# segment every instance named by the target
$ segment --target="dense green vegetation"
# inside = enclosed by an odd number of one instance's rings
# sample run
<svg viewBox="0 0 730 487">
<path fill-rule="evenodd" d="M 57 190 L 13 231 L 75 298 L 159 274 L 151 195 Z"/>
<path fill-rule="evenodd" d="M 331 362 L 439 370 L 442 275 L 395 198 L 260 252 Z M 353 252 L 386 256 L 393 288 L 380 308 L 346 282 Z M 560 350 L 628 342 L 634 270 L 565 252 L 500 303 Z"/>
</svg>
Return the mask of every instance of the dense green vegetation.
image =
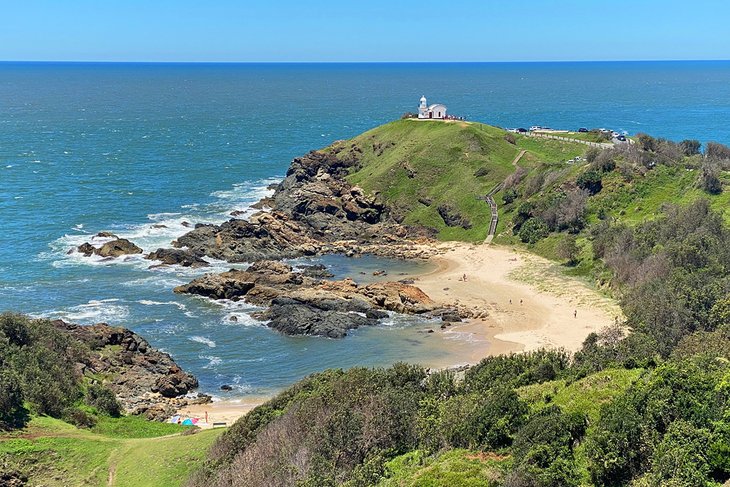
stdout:
<svg viewBox="0 0 730 487">
<path fill-rule="evenodd" d="M 730 229 L 730 205 L 723 187 L 728 181 L 730 148 L 710 143 L 702 154 L 699 141 L 672 142 L 640 135 L 634 144 L 603 150 L 555 141 L 515 136 L 485 125 L 403 120 L 380 127 L 329 149 L 360 161 L 349 178 L 369 191 L 379 192 L 402 222 L 433 227 L 443 239 L 479 240 L 485 237 L 489 211 L 480 196 L 501 183 L 499 241 L 525 244 L 532 250 L 563 261 L 569 270 L 595 280 L 621 300 L 627 321 L 588 336 L 579 352 L 545 351 L 487 358 L 462 374 L 446 371 L 429 374 L 419 367 L 401 364 L 389 369 L 332 370 L 309 377 L 241 419 L 214 444 L 205 467 L 190 480 L 194 486 L 262 485 L 433 486 L 448 485 L 526 487 L 556 486 L 718 486 L 730 480 Z M 586 164 L 564 163 L 578 154 L 585 154 Z M 512 162 L 522 149 L 527 151 L 515 166 Z"/>
<path fill-rule="evenodd" d="M 113 393 L 101 385 L 85 382 L 81 374 L 76 371 L 76 365 L 90 351 L 87 347 L 57 329 L 47 320 L 33 320 L 21 315 L 6 313 L 0 315 L 0 430 L 22 426 L 31 413 L 63 418 L 75 424 L 92 427 L 99 416 L 119 416 L 120 407 Z"/>
</svg>

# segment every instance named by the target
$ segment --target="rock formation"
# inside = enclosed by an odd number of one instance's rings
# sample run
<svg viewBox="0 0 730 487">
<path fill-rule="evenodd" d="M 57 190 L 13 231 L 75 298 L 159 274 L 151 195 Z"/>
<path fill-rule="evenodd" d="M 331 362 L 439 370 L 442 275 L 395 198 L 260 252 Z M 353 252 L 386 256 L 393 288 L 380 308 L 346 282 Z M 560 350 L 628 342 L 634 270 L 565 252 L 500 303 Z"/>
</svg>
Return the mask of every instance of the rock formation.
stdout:
<svg viewBox="0 0 730 487">
<path fill-rule="evenodd" d="M 103 376 L 104 384 L 112 390 L 126 412 L 132 414 L 145 414 L 149 419 L 164 420 L 181 407 L 189 404 L 209 401 L 208 395 L 191 398 L 184 397 L 198 387 L 198 381 L 194 376 L 183 371 L 168 354 L 151 347 L 146 340 L 128 329 L 108 325 L 103 323 L 87 326 L 72 324 L 57 320 L 54 325 L 80 342 L 88 346 L 92 353 L 77 365 L 80 372 L 94 381 Z"/>
<path fill-rule="evenodd" d="M 175 288 L 175 292 L 200 295 L 214 299 L 244 300 L 252 304 L 269 308 L 254 316 L 267 321 L 267 325 L 286 334 L 295 335 L 305 334 L 337 338 L 345 336 L 347 330 L 366 325 L 372 325 L 389 315 L 384 311 L 413 314 L 426 314 L 436 311 L 436 306 L 428 296 L 415 286 L 396 282 L 375 283 L 361 286 L 350 279 L 335 281 L 321 280 L 296 271 L 289 265 L 274 261 L 258 261 L 245 270 L 232 270 L 218 274 L 207 274 L 185 285 Z"/>
</svg>

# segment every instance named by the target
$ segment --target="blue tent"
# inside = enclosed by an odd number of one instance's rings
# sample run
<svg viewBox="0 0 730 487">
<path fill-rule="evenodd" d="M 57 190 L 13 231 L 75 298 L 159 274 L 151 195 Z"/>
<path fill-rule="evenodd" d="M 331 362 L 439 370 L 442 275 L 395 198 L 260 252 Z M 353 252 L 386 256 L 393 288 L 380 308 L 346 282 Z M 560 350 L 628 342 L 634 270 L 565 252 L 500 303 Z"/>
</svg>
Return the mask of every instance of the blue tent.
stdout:
<svg viewBox="0 0 730 487">
<path fill-rule="evenodd" d="M 192 420 L 193 419 L 187 418 L 180 424 L 188 426 L 193 426 L 194 424 Z"/>
</svg>

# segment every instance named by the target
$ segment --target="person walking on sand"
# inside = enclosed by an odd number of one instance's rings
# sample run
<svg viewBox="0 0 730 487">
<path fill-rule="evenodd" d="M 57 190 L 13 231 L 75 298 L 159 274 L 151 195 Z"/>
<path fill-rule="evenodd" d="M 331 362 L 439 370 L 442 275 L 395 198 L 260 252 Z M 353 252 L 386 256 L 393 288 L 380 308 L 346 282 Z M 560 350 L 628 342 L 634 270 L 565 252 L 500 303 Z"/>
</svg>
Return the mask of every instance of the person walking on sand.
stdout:
<svg viewBox="0 0 730 487">
<path fill-rule="evenodd" d="M 209 412 L 205 411 L 205 423 L 207 424 L 209 422 L 208 419 L 208 413 Z"/>
<path fill-rule="evenodd" d="M 463 275 L 463 281 L 465 282 L 467 281 L 467 277 L 465 273 Z"/>
<path fill-rule="evenodd" d="M 577 318 L 577 310 L 574 310 L 574 318 Z"/>
</svg>

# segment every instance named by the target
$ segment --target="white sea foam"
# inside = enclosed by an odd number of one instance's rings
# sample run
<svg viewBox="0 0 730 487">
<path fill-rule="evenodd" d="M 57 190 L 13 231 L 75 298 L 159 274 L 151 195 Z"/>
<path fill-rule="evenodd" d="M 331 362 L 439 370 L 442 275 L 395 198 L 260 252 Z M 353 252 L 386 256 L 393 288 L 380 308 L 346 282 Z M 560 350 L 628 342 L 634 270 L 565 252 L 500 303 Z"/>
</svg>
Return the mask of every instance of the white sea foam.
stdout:
<svg viewBox="0 0 730 487">
<path fill-rule="evenodd" d="M 279 179 L 270 178 L 258 181 L 237 184 L 228 190 L 218 191 L 210 194 L 218 200 L 207 205 L 191 204 L 183 206 L 180 212 L 162 212 L 147 215 L 147 222 L 141 224 L 123 225 L 110 225 L 102 230 L 109 231 L 121 238 L 126 238 L 142 248 L 145 254 L 162 247 L 169 247 L 172 241 L 188 232 L 198 223 L 210 223 L 219 224 L 231 218 L 230 213 L 234 211 L 242 212 L 242 217 L 250 216 L 255 210 L 251 208 L 251 204 L 272 193 L 267 187 Z M 64 235 L 50 244 L 51 252 L 42 252 L 38 257 L 44 260 L 53 260 L 55 267 L 86 265 L 114 265 L 123 264 L 146 268 L 153 264 L 140 254 L 113 259 L 105 259 L 98 256 L 86 257 L 74 250 L 87 241 L 98 247 L 111 239 L 104 237 L 98 237 L 84 228 L 82 223 L 73 227 L 78 233 Z M 192 269 L 182 269 L 174 266 L 170 272 L 191 275 L 202 272 Z M 207 272 L 230 268 L 230 264 L 214 262 L 212 267 Z M 162 267 L 154 269 L 165 273 L 166 268 Z"/>
<path fill-rule="evenodd" d="M 208 338 L 200 336 L 192 336 L 188 338 L 188 340 L 206 345 L 210 348 L 214 348 L 216 347 L 216 343 L 212 340 Z"/>
<path fill-rule="evenodd" d="M 149 300 L 139 300 L 138 303 L 145 305 L 150 306 L 169 305 L 178 307 L 181 310 L 186 310 L 186 307 L 183 303 L 179 303 L 174 301 L 168 301 L 164 302 Z"/>
<path fill-rule="evenodd" d="M 114 323 L 118 323 L 124 321 L 129 314 L 129 309 L 117 299 L 104 299 L 102 300 L 91 300 L 84 304 L 74 306 L 57 311 L 46 313 L 46 316 L 57 317 L 72 322 L 84 324 L 103 322 Z"/>
<path fill-rule="evenodd" d="M 202 354 L 199 358 L 204 359 L 209 361 L 207 365 L 203 366 L 204 369 L 208 369 L 216 366 L 221 364 L 223 360 L 219 357 L 215 356 L 206 356 L 208 355 L 202 356 Z"/>
</svg>

